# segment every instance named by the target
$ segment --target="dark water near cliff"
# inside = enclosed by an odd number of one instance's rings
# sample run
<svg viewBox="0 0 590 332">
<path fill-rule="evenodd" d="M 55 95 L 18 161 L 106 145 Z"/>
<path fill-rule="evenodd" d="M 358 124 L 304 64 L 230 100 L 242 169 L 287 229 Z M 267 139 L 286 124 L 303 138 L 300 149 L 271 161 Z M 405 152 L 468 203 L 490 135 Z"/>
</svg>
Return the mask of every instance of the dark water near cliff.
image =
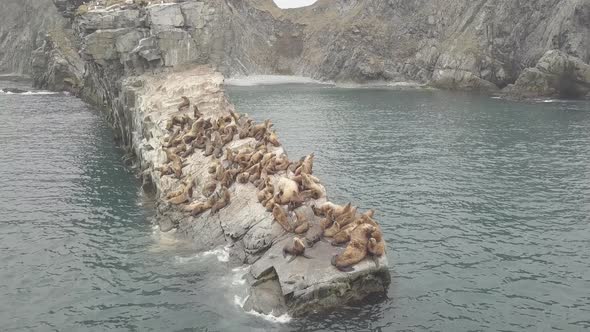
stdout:
<svg viewBox="0 0 590 332">
<path fill-rule="evenodd" d="M 590 327 L 590 105 L 585 102 L 521 104 L 468 95 L 433 92 L 396 92 L 384 90 L 349 90 L 314 87 L 231 87 L 230 95 L 240 110 L 260 119 L 271 117 L 292 158 L 316 151 L 316 172 L 327 185 L 331 199 L 337 202 L 356 201 L 362 208 L 375 207 L 387 237 L 393 282 L 386 301 L 360 307 L 345 308 L 336 313 L 278 324 L 243 312 L 239 306 L 245 292 L 239 278 L 245 271 L 228 265 L 223 247 L 204 254 L 152 232 L 150 201 L 143 197 L 132 171 L 122 165 L 122 153 L 113 144 L 112 133 L 103 115 L 71 97 L 60 95 L 0 95 L 0 331 L 25 330 L 188 330 L 205 331 L 323 330 L 327 331 L 400 330 L 584 330 Z M 0 82 L 0 86 L 25 85 Z"/>
</svg>

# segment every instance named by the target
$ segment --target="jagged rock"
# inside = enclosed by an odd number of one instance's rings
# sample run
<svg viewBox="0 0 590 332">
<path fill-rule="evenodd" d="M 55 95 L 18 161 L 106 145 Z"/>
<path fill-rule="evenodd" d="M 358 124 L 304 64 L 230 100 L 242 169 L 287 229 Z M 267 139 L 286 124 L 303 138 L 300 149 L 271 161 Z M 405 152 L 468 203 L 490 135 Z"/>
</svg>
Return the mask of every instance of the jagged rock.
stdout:
<svg viewBox="0 0 590 332">
<path fill-rule="evenodd" d="M 179 4 L 162 4 L 160 5 L 152 5 L 147 8 L 148 17 L 148 21 L 150 25 L 153 29 L 157 31 L 167 29 L 174 27 L 180 27 L 184 26 L 184 18 L 181 11 Z"/>
<path fill-rule="evenodd" d="M 117 11 L 91 11 L 78 17 L 75 23 L 77 27 L 86 34 L 88 34 L 98 30 L 128 28 L 137 28 L 141 27 L 143 22 L 140 17 L 140 10 L 119 10 Z"/>
<path fill-rule="evenodd" d="M 176 227 L 175 236 L 182 240 L 188 240 L 194 248 L 204 250 L 227 244 L 231 245 L 232 261 L 252 264 L 250 280 L 252 289 L 245 308 L 276 315 L 287 312 L 299 315 L 315 310 L 322 310 L 340 305 L 345 302 L 360 300 L 376 294 L 383 294 L 390 282 L 386 256 L 381 257 L 378 261 L 368 258 L 356 265 L 353 273 L 341 272 L 331 265 L 331 257 L 339 250 L 325 242 L 319 243 L 308 250 L 312 259 L 299 258 L 289 264 L 282 254 L 282 249 L 286 241 L 292 240 L 294 234 L 287 234 L 271 214 L 256 199 L 257 190 L 251 183 L 243 184 L 234 183 L 229 189 L 231 200 L 229 204 L 215 214 L 207 211 L 195 217 L 170 204 L 162 202 L 158 207 L 158 219 L 161 230 L 168 232 Z M 178 190 L 181 180 L 170 176 L 161 176 L 156 167 L 166 162 L 167 158 L 162 149 L 166 121 L 178 111 L 177 107 L 181 96 L 186 96 L 198 106 L 206 118 L 227 114 L 233 107 L 227 100 L 221 88 L 224 77 L 206 67 L 198 67 L 188 71 L 143 75 L 139 78 L 130 78 L 122 82 L 121 100 L 114 103 L 121 105 L 112 109 L 114 119 L 119 119 L 122 136 L 132 135 L 132 147 L 141 165 L 145 165 L 144 176 L 149 177 L 161 200 L 167 193 Z M 184 176 L 196 179 L 193 191 L 200 194 L 209 176 L 208 169 L 212 159 L 197 152 L 185 158 Z M 234 148 L 254 143 L 252 138 L 240 139 L 235 138 L 229 145 Z M 318 222 L 310 207 L 301 207 L 309 219 Z M 283 147 L 274 147 L 272 151 L 278 155 L 284 152 Z M 325 202 L 325 197 L 313 203 L 318 204 Z M 272 181 L 278 181 L 278 175 L 273 175 Z M 267 272 L 276 271 L 272 278 Z"/>
<path fill-rule="evenodd" d="M 590 65 L 586 64 L 580 59 L 556 50 L 552 50 L 545 53 L 534 68 L 526 68 L 516 81 L 514 85 L 509 86 L 506 90 L 509 94 L 519 97 L 554 97 L 577 98 L 584 97 L 590 93 Z"/>
<path fill-rule="evenodd" d="M 172 29 L 162 30 L 157 33 L 157 36 L 159 48 L 163 61 L 163 65 L 167 67 L 172 67 L 191 62 L 197 59 L 198 55 L 197 50 L 197 46 L 189 33 L 181 29 L 170 28 Z"/>
</svg>

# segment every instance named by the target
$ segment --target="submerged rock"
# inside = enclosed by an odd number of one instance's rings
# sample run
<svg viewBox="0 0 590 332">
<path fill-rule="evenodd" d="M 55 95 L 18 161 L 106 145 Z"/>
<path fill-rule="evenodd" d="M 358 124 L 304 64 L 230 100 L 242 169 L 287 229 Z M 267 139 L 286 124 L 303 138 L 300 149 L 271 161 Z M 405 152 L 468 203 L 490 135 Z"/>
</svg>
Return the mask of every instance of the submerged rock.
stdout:
<svg viewBox="0 0 590 332">
<path fill-rule="evenodd" d="M 13 93 L 20 94 L 28 92 L 27 90 L 24 90 L 16 88 L 2 88 L 0 91 L 4 92 L 5 93 Z"/>
</svg>

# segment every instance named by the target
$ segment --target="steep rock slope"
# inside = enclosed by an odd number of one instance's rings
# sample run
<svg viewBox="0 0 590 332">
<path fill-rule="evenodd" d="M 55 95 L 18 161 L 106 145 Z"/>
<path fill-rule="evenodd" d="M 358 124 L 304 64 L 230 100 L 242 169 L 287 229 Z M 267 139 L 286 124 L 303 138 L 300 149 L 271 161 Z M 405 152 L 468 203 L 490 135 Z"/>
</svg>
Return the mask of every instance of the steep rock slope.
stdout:
<svg viewBox="0 0 590 332">
<path fill-rule="evenodd" d="M 0 73 L 30 74 L 31 70 L 31 53 L 42 44 L 45 34 L 50 31 L 63 29 L 65 21 L 58 12 L 56 8 L 51 0 L 3 0 L 1 5 L 0 14 Z"/>
<path fill-rule="evenodd" d="M 53 0 L 61 13 L 72 22 L 82 42 L 104 24 L 107 29 L 134 29 L 134 35 L 148 38 L 141 46 L 153 67 L 175 67 L 184 64 L 212 64 L 226 76 L 261 74 L 300 75 L 339 82 L 412 81 L 449 89 L 495 90 L 514 83 L 526 68 L 532 68 L 548 50 L 558 50 L 585 63 L 590 62 L 590 1 L 586 0 L 366 0 L 320 0 L 312 6 L 281 11 L 272 0 L 219 0 L 205 1 L 189 0 L 155 9 L 138 9 L 131 26 L 108 26 L 108 18 L 114 14 L 104 13 L 105 20 L 89 18 L 98 26 L 89 26 L 73 14 L 81 0 Z M 40 43 L 39 30 L 58 18 L 42 19 L 55 16 L 54 8 L 45 9 L 50 0 L 36 2 L 9 0 L 10 11 L 2 11 L 8 20 L 0 21 L 0 41 L 6 46 L 0 54 L 0 70 L 27 72 L 27 53 Z M 129 69 L 136 72 L 137 64 L 124 60 L 113 73 L 127 74 Z M 27 15 L 6 15 L 33 9 L 44 14 L 31 20 L 26 19 Z M 149 16 L 162 16 L 160 21 L 150 21 Z M 19 30 L 13 27 L 29 24 L 28 28 Z M 152 46 L 153 52 L 144 50 Z"/>
</svg>

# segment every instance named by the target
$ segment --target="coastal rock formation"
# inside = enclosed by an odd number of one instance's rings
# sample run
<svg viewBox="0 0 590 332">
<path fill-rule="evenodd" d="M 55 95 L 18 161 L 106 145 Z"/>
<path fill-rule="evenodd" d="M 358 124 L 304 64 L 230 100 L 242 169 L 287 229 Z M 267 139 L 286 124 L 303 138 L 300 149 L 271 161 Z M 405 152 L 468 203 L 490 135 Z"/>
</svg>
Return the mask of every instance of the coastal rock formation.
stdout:
<svg viewBox="0 0 590 332">
<path fill-rule="evenodd" d="M 526 68 L 533 67 L 548 50 L 558 50 L 587 64 L 590 60 L 590 4 L 585 0 L 536 0 L 524 1 L 502 0 L 455 0 L 451 1 L 403 0 L 320 0 L 310 7 L 281 10 L 270 0 L 251 0 L 181 1 L 148 6 L 130 5 L 115 6 L 107 11 L 103 6 L 78 15 L 73 15 L 81 0 L 55 0 L 57 7 L 66 18 L 70 19 L 76 34 L 76 49 L 86 48 L 101 61 L 121 60 L 123 68 L 137 74 L 146 68 L 173 67 L 189 63 L 213 65 L 227 77 L 256 74 L 277 74 L 306 76 L 321 80 L 366 83 L 371 82 L 410 81 L 446 89 L 479 90 L 498 90 L 514 83 Z M 42 40 L 24 32 L 17 38 L 18 32 L 0 20 L 0 31 L 10 29 L 9 37 L 4 37 L 5 60 L 19 40 L 37 40 L 36 45 Z M 3 60 L 0 67 L 16 67 Z M 25 57 L 18 57 L 22 67 L 26 67 Z M 19 19 L 18 25 L 24 26 L 29 22 Z M 26 6 L 20 6 L 13 11 L 23 11 Z M 8 0 L 14 6 L 16 0 Z M 104 52 L 96 52 L 104 46 Z"/>
<path fill-rule="evenodd" d="M 67 27 L 67 23 L 59 13 L 51 0 L 3 0 L 0 12 L 0 73 L 9 73 L 23 75 L 31 75 L 31 53 L 42 45 L 46 32 L 62 30 Z"/>
<path fill-rule="evenodd" d="M 578 98 L 590 95 L 590 66 L 579 59 L 556 50 L 552 50 L 547 52 L 539 61 L 535 67 L 525 69 L 514 84 L 510 86 L 506 89 L 511 95 L 519 97 L 541 96 L 546 97 Z"/>
<path fill-rule="evenodd" d="M 300 315 L 316 310 L 323 310 L 346 303 L 384 294 L 390 281 L 386 255 L 370 256 L 353 266 L 353 273 L 342 272 L 331 265 L 332 256 L 342 250 L 325 242 L 309 243 L 306 251 L 308 258 L 301 257 L 291 261 L 283 257 L 282 251 L 285 244 L 293 239 L 290 217 L 281 222 L 257 199 L 260 188 L 266 180 L 271 188 L 270 197 L 286 207 L 295 197 L 283 200 L 281 195 L 286 194 L 288 181 L 292 181 L 297 192 L 296 174 L 310 178 L 311 162 L 302 161 L 299 169 L 287 170 L 288 163 L 279 169 L 277 159 L 286 157 L 284 150 L 274 138 L 274 133 L 267 130 L 267 144 L 259 145 L 266 140 L 233 132 L 226 141 L 225 149 L 230 149 L 216 156 L 203 147 L 187 152 L 191 139 L 198 146 L 198 134 L 192 130 L 209 121 L 224 126 L 242 128 L 239 123 L 251 123 L 246 117 L 237 115 L 221 89 L 223 77 L 206 66 L 179 72 L 143 75 L 126 79 L 122 84 L 121 99 L 116 99 L 113 117 L 121 124 L 136 156 L 145 182 L 154 188 L 159 199 L 158 218 L 161 231 L 173 231 L 177 237 L 188 241 L 197 249 L 208 250 L 212 247 L 229 244 L 233 261 L 252 265 L 248 279 L 251 289 L 251 295 L 245 304 L 245 309 L 278 315 L 285 313 Z M 325 189 L 317 183 L 317 197 L 297 201 L 301 206 L 294 210 L 299 218 L 304 218 L 312 224 L 319 224 L 321 218 L 315 215 L 311 206 L 326 203 Z M 224 183 L 223 179 L 235 169 L 237 174 L 243 171 L 236 165 L 245 161 L 249 167 L 257 169 L 248 180 Z M 219 210 L 206 206 L 195 213 L 194 209 L 224 191 L 229 198 Z M 174 129 L 182 126 L 183 119 L 193 123 L 191 131 L 186 127 L 184 136 L 175 143 Z M 275 161 L 274 166 L 262 169 L 252 160 L 254 151 L 263 151 L 256 160 Z M 170 160 L 180 158 L 177 173 L 166 171 Z M 267 128 L 269 122 L 259 125 L 251 124 L 250 135 L 258 136 L 256 128 Z M 171 147 L 181 150 L 183 158 L 175 157 Z M 182 196 L 189 184 L 192 194 Z M 211 181 L 216 185 L 212 190 L 207 190 Z M 186 103 L 178 105 L 184 95 Z"/>
</svg>

